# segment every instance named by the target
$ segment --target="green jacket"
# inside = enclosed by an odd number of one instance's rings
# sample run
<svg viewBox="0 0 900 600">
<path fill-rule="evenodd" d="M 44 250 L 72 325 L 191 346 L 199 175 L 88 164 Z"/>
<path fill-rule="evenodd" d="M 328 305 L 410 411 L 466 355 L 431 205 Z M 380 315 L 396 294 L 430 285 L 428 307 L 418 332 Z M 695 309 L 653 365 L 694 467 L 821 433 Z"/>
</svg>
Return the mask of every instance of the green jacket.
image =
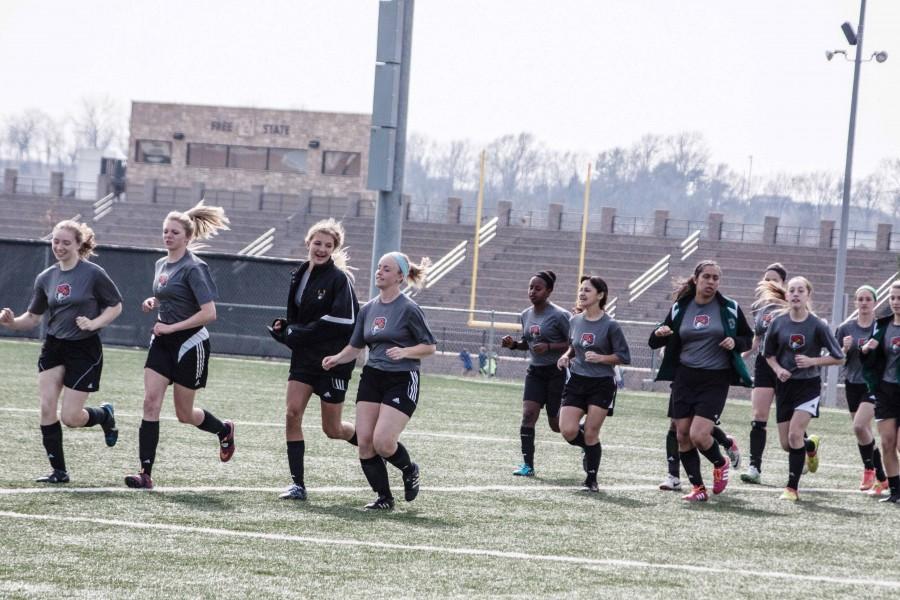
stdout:
<svg viewBox="0 0 900 600">
<path fill-rule="evenodd" d="M 886 348 L 884 342 L 884 337 L 888 326 L 893 319 L 893 314 L 876 320 L 870 339 L 878 340 L 878 347 L 874 350 L 864 354 L 860 354 L 863 371 L 863 377 L 866 383 L 869 393 L 875 393 L 884 374 L 887 363 Z M 898 363 L 898 379 L 900 381 L 900 363 Z"/>
<path fill-rule="evenodd" d="M 714 300 L 720 304 L 721 318 L 725 331 L 725 336 L 735 339 L 735 345 L 731 353 L 733 376 L 732 385 L 752 387 L 752 378 L 741 354 L 752 346 L 753 332 L 744 314 L 736 301 L 717 292 Z M 682 344 L 679 332 L 686 306 L 693 300 L 693 296 L 686 296 L 673 304 L 664 321 L 655 327 L 654 331 L 664 325 L 672 330 L 674 334 L 664 337 L 658 337 L 651 332 L 648 344 L 652 350 L 665 346 L 665 353 L 655 379 L 659 381 L 672 381 L 679 363 Z"/>
</svg>

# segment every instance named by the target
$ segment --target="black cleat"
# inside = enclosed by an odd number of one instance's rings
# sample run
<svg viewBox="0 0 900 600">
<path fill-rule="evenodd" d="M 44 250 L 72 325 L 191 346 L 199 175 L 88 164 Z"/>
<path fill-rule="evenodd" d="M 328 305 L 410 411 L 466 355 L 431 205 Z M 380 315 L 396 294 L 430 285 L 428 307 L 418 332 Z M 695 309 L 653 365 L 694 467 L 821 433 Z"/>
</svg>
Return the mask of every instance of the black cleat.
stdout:
<svg viewBox="0 0 900 600">
<path fill-rule="evenodd" d="M 119 433 L 116 425 L 116 421 L 114 417 L 114 407 L 109 403 L 102 403 L 99 408 L 105 411 L 108 415 L 107 421 L 101 425 L 105 438 L 105 442 L 108 447 L 112 447 L 116 445 Z"/>
<path fill-rule="evenodd" d="M 37 478 L 35 482 L 55 484 L 69 483 L 70 479 L 68 473 L 62 470 L 54 469 L 49 475 Z"/>
<path fill-rule="evenodd" d="M 307 500 L 307 494 L 305 487 L 295 484 L 293 484 L 283 493 L 279 497 L 280 499 L 291 500 L 296 500 L 303 501 Z"/>
<path fill-rule="evenodd" d="M 127 487 L 135 489 L 146 489 L 148 490 L 153 489 L 154 485 L 150 476 L 142 471 L 135 475 L 126 476 L 124 480 Z"/>
<path fill-rule="evenodd" d="M 599 493 L 599 488 L 598 484 L 596 480 L 591 481 L 587 479 L 582 483 L 581 491 L 591 493 Z"/>
<path fill-rule="evenodd" d="M 900 494 L 891 494 L 891 495 L 885 498 L 880 499 L 879 502 L 886 503 L 896 503 L 894 504 L 900 503 Z"/>
<path fill-rule="evenodd" d="M 403 473 L 402 477 L 404 485 L 404 496 L 406 501 L 409 502 L 413 501 L 417 496 L 419 492 L 420 475 L 418 466 L 416 463 L 412 463 L 408 473 Z"/>
<path fill-rule="evenodd" d="M 220 458 L 221 462 L 228 462 L 233 456 L 235 449 L 234 432 L 235 434 L 235 426 L 234 422 L 230 420 L 224 421 L 224 425 L 227 429 L 227 434 L 220 439 Z"/>
<path fill-rule="evenodd" d="M 382 510 L 389 511 L 393 510 L 394 506 L 394 499 L 390 497 L 379 496 L 378 498 L 364 507 L 365 510 Z"/>
</svg>

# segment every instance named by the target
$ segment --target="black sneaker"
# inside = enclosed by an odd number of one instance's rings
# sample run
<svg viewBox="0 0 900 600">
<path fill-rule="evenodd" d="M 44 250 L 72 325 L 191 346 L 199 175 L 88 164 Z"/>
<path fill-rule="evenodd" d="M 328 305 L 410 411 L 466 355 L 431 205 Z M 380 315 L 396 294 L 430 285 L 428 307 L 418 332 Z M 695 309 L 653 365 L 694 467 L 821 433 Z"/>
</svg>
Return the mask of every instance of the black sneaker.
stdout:
<svg viewBox="0 0 900 600">
<path fill-rule="evenodd" d="M 307 493 L 304 487 L 296 484 L 293 484 L 283 493 L 279 496 L 280 499 L 293 500 L 298 500 L 303 501 L 307 500 Z"/>
<path fill-rule="evenodd" d="M 589 493 L 599 493 L 599 487 L 597 481 L 595 480 L 592 481 L 587 478 L 582 484 L 581 491 Z"/>
<path fill-rule="evenodd" d="M 99 408 L 107 412 L 108 416 L 107 421 L 101 425 L 105 438 L 105 442 L 108 447 L 112 447 L 116 445 L 119 433 L 116 425 L 116 421 L 114 417 L 114 407 L 109 403 L 102 403 Z"/>
<path fill-rule="evenodd" d="M 384 510 L 388 511 L 393 510 L 394 506 L 394 499 L 390 497 L 379 496 L 378 498 L 364 507 L 365 510 Z"/>
<path fill-rule="evenodd" d="M 896 503 L 894 504 L 900 503 L 900 494 L 892 494 L 885 498 L 880 499 L 879 502 L 886 503 Z M 65 479 L 68 481 L 68 478 Z"/>
<path fill-rule="evenodd" d="M 150 476 L 142 471 L 135 475 L 126 476 L 124 480 L 127 487 L 137 489 L 153 489 L 154 485 Z"/>
<path fill-rule="evenodd" d="M 416 463 L 412 463 L 408 473 L 403 473 L 402 477 L 404 485 L 404 496 L 406 501 L 409 502 L 413 501 L 417 496 L 419 492 L 419 485 L 420 479 L 419 472 L 419 468 Z"/>
<path fill-rule="evenodd" d="M 55 484 L 69 483 L 70 479 L 68 473 L 62 470 L 54 469 L 49 475 L 37 478 L 35 482 Z"/>
</svg>

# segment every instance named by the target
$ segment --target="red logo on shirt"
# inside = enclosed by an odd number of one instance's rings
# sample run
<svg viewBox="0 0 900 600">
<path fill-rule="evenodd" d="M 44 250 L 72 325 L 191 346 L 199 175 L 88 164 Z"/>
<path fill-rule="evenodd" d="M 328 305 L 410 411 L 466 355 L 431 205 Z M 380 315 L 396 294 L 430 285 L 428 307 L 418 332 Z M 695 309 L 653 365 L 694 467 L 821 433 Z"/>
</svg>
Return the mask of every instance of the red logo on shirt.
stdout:
<svg viewBox="0 0 900 600">
<path fill-rule="evenodd" d="M 535 337 L 539 337 L 541 333 L 540 329 L 540 325 L 536 324 L 532 324 L 529 328 L 529 332 L 531 336 Z"/>
<path fill-rule="evenodd" d="M 860 348 L 865 345 L 868 341 L 868 338 L 859 338 L 858 341 L 858 345 Z"/>
<path fill-rule="evenodd" d="M 893 337 L 891 340 L 891 352 L 895 354 L 897 354 L 900 350 L 900 337 Z"/>
<path fill-rule="evenodd" d="M 789 345 L 791 349 L 797 351 L 801 349 L 805 346 L 805 336 L 802 334 L 791 334 L 790 337 Z"/>
<path fill-rule="evenodd" d="M 158 283 L 159 287 L 165 287 L 167 283 L 169 278 L 167 274 L 165 273 L 161 273 L 158 279 Z"/>
<path fill-rule="evenodd" d="M 772 318 L 772 313 L 767 313 L 769 314 L 764 315 L 762 319 L 762 325 L 765 330 L 769 325 L 773 317 Z"/>
<path fill-rule="evenodd" d="M 594 333 L 582 333 L 581 338 L 581 343 L 583 347 L 588 347 L 594 344 L 595 338 Z"/>
<path fill-rule="evenodd" d="M 62 283 L 57 285 L 56 290 L 56 301 L 59 302 L 66 300 L 70 296 L 71 292 L 71 288 L 70 284 L 66 283 Z"/>
<path fill-rule="evenodd" d="M 693 328 L 696 330 L 703 329 L 709 326 L 710 319 L 709 315 L 701 314 L 695 316 L 693 322 Z"/>
<path fill-rule="evenodd" d="M 373 334 L 378 333 L 383 330 L 386 326 L 386 317 L 375 317 L 373 321 L 373 325 L 372 332 Z"/>
</svg>

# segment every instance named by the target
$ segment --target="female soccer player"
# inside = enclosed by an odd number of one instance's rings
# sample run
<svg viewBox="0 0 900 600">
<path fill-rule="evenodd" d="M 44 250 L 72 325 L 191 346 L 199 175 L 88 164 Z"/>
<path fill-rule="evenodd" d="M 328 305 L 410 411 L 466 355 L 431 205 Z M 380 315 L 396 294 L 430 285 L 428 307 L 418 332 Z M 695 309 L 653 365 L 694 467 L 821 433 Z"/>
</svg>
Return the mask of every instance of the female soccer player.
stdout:
<svg viewBox="0 0 900 600">
<path fill-rule="evenodd" d="M 874 287 L 865 284 L 855 291 L 856 319 L 847 320 L 837 328 L 835 335 L 846 357 L 842 375 L 845 383 L 845 395 L 864 468 L 862 479 L 859 487 L 860 491 L 873 490 L 873 495 L 879 495 L 888 487 L 879 451 L 876 446 L 872 430 L 872 423 L 874 416 L 875 393 L 868 390 L 864 377 L 860 354 L 860 349 L 870 339 L 873 330 L 875 305 L 877 300 L 877 293 Z"/>
<path fill-rule="evenodd" d="M 614 365 L 630 364 L 630 352 L 622 329 L 604 310 L 608 295 L 608 285 L 598 276 L 583 276 L 577 302 L 582 311 L 571 318 L 569 324 L 570 348 L 556 362 L 560 370 L 568 370 L 560 413 L 560 430 L 566 441 L 584 450 L 586 477 L 582 488 L 589 492 L 598 492 L 597 475 L 602 455 L 599 433 L 606 416 L 612 416 L 617 389 L 614 377 Z M 579 424 L 585 416 L 583 427 Z"/>
<path fill-rule="evenodd" d="M 549 301 L 556 279 L 555 272 L 547 270 L 538 272 L 530 279 L 528 293 L 532 306 L 522 312 L 519 319 L 523 330 L 522 338 L 517 341 L 507 335 L 501 339 L 502 347 L 517 350 L 527 350 L 529 354 L 529 364 L 525 380 L 520 438 L 523 462 L 513 474 L 519 476 L 534 476 L 535 428 L 542 407 L 546 409 L 549 426 L 554 433 L 560 431 L 558 418 L 565 377 L 556 366 L 559 359 L 569 346 L 569 320 L 572 314 Z"/>
<path fill-rule="evenodd" d="M 775 394 L 776 380 L 775 375 L 765 359 L 763 352 L 763 343 L 768 326 L 775 312 L 788 307 L 784 288 L 787 272 L 781 263 L 773 263 L 766 268 L 763 279 L 756 291 L 756 300 L 753 306 L 755 316 L 753 346 L 745 353 L 745 357 L 755 354 L 753 389 L 751 393 L 752 418 L 750 436 L 750 461 L 746 472 L 740 475 L 743 482 L 756 484 L 761 483 L 762 457 L 766 444 L 768 420 Z"/>
<path fill-rule="evenodd" d="M 891 284 L 889 302 L 892 314 L 877 321 L 870 340 L 860 348 L 866 381 L 870 391 L 877 391 L 874 412 L 882 447 L 882 458 L 889 485 L 890 495 L 880 501 L 892 503 L 900 503 L 900 464 L 897 452 L 898 423 L 900 423 L 900 280 Z"/>
<path fill-rule="evenodd" d="M 26 312 L 17 318 L 11 308 L 0 309 L 0 323 L 12 330 L 30 330 L 40 323 L 43 315 L 47 313 L 47 331 L 38 362 L 38 382 L 40 401 L 40 423 L 43 442 L 52 470 L 49 475 L 38 478 L 38 482 L 56 484 L 70 481 L 64 457 L 62 428 L 57 413 L 59 398 L 62 393 L 61 422 L 71 428 L 101 426 L 107 446 L 115 446 L 118 436 L 113 406 L 106 402 L 96 408 L 84 406 L 88 395 L 99 390 L 103 362 L 101 342 L 98 331 L 112 322 L 122 311 L 122 298 L 117 288 L 104 269 L 88 261 L 95 246 L 94 233 L 87 225 L 68 220 L 57 223 L 53 230 L 51 246 L 57 263 L 40 273 L 35 280 L 33 294 Z"/>
<path fill-rule="evenodd" d="M 215 301 L 218 292 L 206 263 L 193 253 L 197 241 L 206 239 L 227 228 L 229 222 L 221 207 L 205 206 L 202 201 L 185 213 L 170 211 L 163 223 L 163 242 L 168 254 L 156 262 L 152 294 L 141 304 L 144 312 L 158 311 L 144 370 L 144 391 L 143 418 L 139 431 L 139 456 L 141 469 L 138 474 L 125 477 L 126 486 L 133 488 L 153 489 L 151 474 L 159 438 L 159 416 L 167 387 L 172 383 L 175 411 L 179 422 L 191 424 L 218 437 L 221 461 L 228 462 L 234 453 L 234 422 L 220 420 L 207 411 L 194 406 L 196 391 L 206 386 L 210 347 L 208 331 L 205 326 L 216 319 Z"/>
<path fill-rule="evenodd" d="M 340 222 L 330 218 L 316 223 L 309 229 L 305 239 L 309 257 L 292 273 L 288 297 L 286 319 L 277 319 L 269 330 L 274 338 L 292 350 L 286 397 L 286 435 L 288 464 L 293 483 L 280 497 L 284 499 L 305 500 L 307 496 L 304 479 L 304 460 L 305 444 L 302 426 L 303 415 L 313 392 L 320 397 L 323 432 L 330 438 L 346 440 L 356 445 L 354 425 L 341 419 L 343 403 L 353 368 L 353 363 L 341 365 L 326 373 L 322 367 L 322 358 L 339 352 L 349 341 L 359 309 L 343 244 L 345 233 Z"/>
<path fill-rule="evenodd" d="M 653 349 L 665 346 L 666 351 L 655 379 L 672 381 L 671 415 L 674 419 L 681 461 L 694 489 L 682 498 L 688 502 L 706 501 L 709 495 L 702 480 L 698 450 L 713 464 L 713 494 L 720 494 L 728 484 L 730 462 L 721 452 L 712 435 L 713 427 L 722 414 L 730 384 L 750 386 L 751 381 L 740 353 L 751 346 L 752 331 L 738 303 L 718 292 L 722 269 L 714 261 L 706 260 L 697 264 L 692 277 L 681 283 L 674 295 L 675 302 L 663 322 L 651 334 L 648 345 Z"/>
<path fill-rule="evenodd" d="M 798 487 L 804 464 L 812 474 L 818 470 L 820 437 L 814 434 L 805 439 L 806 430 L 811 419 L 818 416 L 821 388 L 820 367 L 844 363 L 844 354 L 826 323 L 811 310 L 812 285 L 805 277 L 793 277 L 787 283 L 788 310 L 776 314 L 769 325 L 764 344 L 765 357 L 776 377 L 776 416 L 782 448 L 789 453 L 789 475 L 787 485 L 780 498 L 791 501 L 798 501 Z M 822 356 L 823 349 L 828 351 L 828 356 Z"/>
<path fill-rule="evenodd" d="M 364 507 L 369 510 L 392 510 L 394 506 L 385 460 L 401 470 L 406 502 L 414 500 L 419 492 L 419 469 L 398 439 L 417 407 L 419 392 L 419 371 L 421 359 L 435 353 L 436 342 L 420 307 L 400 290 L 404 281 L 415 287 L 423 285 L 429 261 L 425 258 L 418 264 L 412 263 L 404 253 L 392 252 L 380 258 L 374 281 L 380 293 L 361 308 L 350 342 L 336 355 L 325 357 L 322 362 L 323 369 L 329 371 L 341 365 L 355 360 L 365 347 L 369 347 L 369 356 L 361 376 L 357 392 L 356 427 L 362 470 L 378 498 Z"/>
</svg>

